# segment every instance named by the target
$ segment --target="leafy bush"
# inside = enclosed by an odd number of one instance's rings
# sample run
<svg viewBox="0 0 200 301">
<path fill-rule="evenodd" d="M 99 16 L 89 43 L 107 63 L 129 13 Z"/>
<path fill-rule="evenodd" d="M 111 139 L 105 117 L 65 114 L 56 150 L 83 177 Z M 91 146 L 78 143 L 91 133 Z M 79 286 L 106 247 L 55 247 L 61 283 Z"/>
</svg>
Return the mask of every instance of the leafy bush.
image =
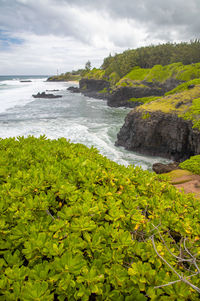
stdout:
<svg viewBox="0 0 200 301">
<path fill-rule="evenodd" d="M 196 155 L 196 156 L 189 157 L 191 158 L 179 164 L 179 166 L 183 169 L 189 170 L 190 171 L 195 174 L 200 175 L 200 155 Z"/>
<path fill-rule="evenodd" d="M 171 95 L 173 94 L 182 92 L 189 89 L 188 87 L 192 85 L 200 85 L 200 78 L 196 78 L 196 79 L 191 80 L 183 83 L 183 84 L 177 86 L 177 87 L 170 91 L 165 93 L 166 97 L 167 95 Z"/>
<path fill-rule="evenodd" d="M 162 257 L 180 274 L 184 273 L 185 277 L 194 274 L 190 281 L 197 286 L 200 282 L 193 260 L 189 263 L 183 259 L 190 257 L 185 248 L 198 259 L 200 259 L 199 244 L 200 225 L 199 220 L 200 209 L 199 202 L 192 197 L 181 194 L 162 177 L 139 168 L 121 166 L 98 154 L 96 149 L 77 144 L 73 144 L 63 138 L 56 140 L 48 140 L 43 136 L 37 139 L 33 137 L 0 139 L 0 287 L 0 300 L 137 300 L 199 300 L 198 292 L 179 279 L 167 264 L 163 261 Z M 183 257 L 179 263 L 172 254 Z M 173 285 L 153 288 L 174 281 Z"/>
<path fill-rule="evenodd" d="M 200 113 L 200 98 L 195 98 L 197 99 L 193 99 L 192 104 L 189 109 L 183 116 L 184 119 L 187 120 L 191 120 L 193 123 L 193 128 L 198 128 L 200 131 L 200 117 L 199 119 Z"/>
<path fill-rule="evenodd" d="M 161 98 L 162 97 L 152 96 L 146 96 L 148 97 L 138 98 L 130 98 L 129 101 L 138 102 L 145 103 L 143 104 L 148 103 L 154 101 Z"/>
<path fill-rule="evenodd" d="M 183 65 L 182 63 L 175 63 L 168 65 L 164 66 L 160 65 L 155 65 L 153 68 L 149 69 L 137 67 L 133 68 L 130 72 L 121 79 L 119 83 L 124 81 L 126 79 L 133 80 L 131 81 L 136 81 L 140 80 L 141 81 L 145 80 L 149 82 L 157 81 L 159 82 L 163 82 L 167 80 L 168 79 L 173 78 L 178 80 L 187 81 L 198 78 L 199 80 L 200 74 L 200 64 Z"/>
<path fill-rule="evenodd" d="M 102 79 L 106 79 L 104 78 L 105 76 L 105 72 L 106 71 L 95 68 L 92 68 L 94 69 L 88 71 L 87 69 L 87 71 L 84 75 L 85 78 L 91 79 L 95 79 L 99 80 Z"/>
<path fill-rule="evenodd" d="M 48 78 L 48 81 L 79 81 L 81 78 L 81 73 L 79 74 L 74 74 L 74 72 L 66 72 L 68 73 L 57 75 L 58 76 L 53 76 Z"/>
</svg>

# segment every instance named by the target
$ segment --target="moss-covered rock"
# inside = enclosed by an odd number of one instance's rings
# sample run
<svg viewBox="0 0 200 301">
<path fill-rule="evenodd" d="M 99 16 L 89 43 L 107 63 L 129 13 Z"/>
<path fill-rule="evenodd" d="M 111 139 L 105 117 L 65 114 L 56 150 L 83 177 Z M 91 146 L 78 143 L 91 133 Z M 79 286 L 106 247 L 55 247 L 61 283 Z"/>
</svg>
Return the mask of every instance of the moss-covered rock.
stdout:
<svg viewBox="0 0 200 301">
<path fill-rule="evenodd" d="M 138 110 L 146 111 L 151 112 L 161 111 L 161 112 L 169 114 L 175 114 L 180 117 L 186 120 L 191 120 L 194 128 L 198 128 L 200 131 L 200 84 L 197 85 L 196 85 L 191 89 L 186 89 L 182 92 L 166 96 L 153 101 L 149 103 L 143 105 L 138 108 Z"/>
</svg>

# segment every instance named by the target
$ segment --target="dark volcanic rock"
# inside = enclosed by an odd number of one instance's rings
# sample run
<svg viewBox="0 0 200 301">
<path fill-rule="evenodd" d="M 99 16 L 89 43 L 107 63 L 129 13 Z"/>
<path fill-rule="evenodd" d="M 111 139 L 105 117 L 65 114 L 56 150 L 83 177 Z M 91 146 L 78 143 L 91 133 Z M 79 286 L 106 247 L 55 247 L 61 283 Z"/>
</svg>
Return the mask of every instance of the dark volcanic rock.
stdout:
<svg viewBox="0 0 200 301">
<path fill-rule="evenodd" d="M 66 79 L 62 79 L 49 77 L 50 78 L 46 78 L 48 79 L 44 82 L 66 82 L 67 80 Z"/>
<path fill-rule="evenodd" d="M 51 90 L 47 90 L 45 91 L 52 92 L 59 91 L 59 89 L 55 89 Z"/>
<path fill-rule="evenodd" d="M 188 89 L 192 89 L 196 86 L 192 84 L 190 85 L 188 85 Z"/>
<path fill-rule="evenodd" d="M 177 161 L 181 161 L 186 159 L 193 155 L 196 155 L 200 153 L 200 132 L 196 129 L 192 129 L 192 122 L 183 119 L 174 114 L 167 114 L 160 112 L 150 112 L 145 118 L 145 112 L 133 110 L 126 116 L 125 122 L 117 136 L 116 145 L 125 147 L 126 149 L 149 155 L 165 157 Z"/>
<path fill-rule="evenodd" d="M 47 94 L 45 92 L 39 93 L 39 92 L 35 95 L 31 95 L 35 98 L 46 98 L 50 99 L 55 98 L 60 98 L 63 96 L 61 95 Z"/>
<path fill-rule="evenodd" d="M 101 99 L 108 99 L 110 94 L 109 93 L 110 88 L 110 84 L 108 81 L 102 80 L 88 79 L 84 78 L 79 81 L 79 85 L 80 91 L 83 95 L 94 98 Z M 105 89 L 107 89 L 108 92 L 103 92 L 101 91 Z"/>
<path fill-rule="evenodd" d="M 84 91 L 84 90 L 95 91 L 100 91 L 104 89 L 104 88 L 108 88 L 109 90 L 110 86 L 110 83 L 107 81 L 103 80 L 89 79 L 84 78 L 79 81 L 79 85 L 80 89 Z"/>
<path fill-rule="evenodd" d="M 111 95 L 108 100 L 108 105 L 114 107 L 126 106 L 127 107 L 135 107 L 141 104 L 140 102 L 130 101 L 128 100 L 131 98 L 140 98 L 152 96 L 162 96 L 167 92 L 173 89 L 183 81 L 181 81 L 173 79 L 169 79 L 164 82 L 165 83 L 155 82 L 151 82 L 143 81 L 140 83 L 144 85 L 144 87 L 121 87 L 115 90 Z"/>
<path fill-rule="evenodd" d="M 113 92 L 108 100 L 108 105 L 112 107 L 118 107 L 122 106 L 129 107 L 134 107 L 142 104 L 141 102 L 129 101 L 130 98 L 140 98 L 150 96 L 159 96 L 163 95 L 163 91 L 160 89 L 145 87 L 122 87 L 120 88 L 119 88 Z"/>
<path fill-rule="evenodd" d="M 178 163 L 174 162 L 172 163 L 167 164 L 159 163 L 154 163 L 152 167 L 152 170 L 158 174 L 161 174 L 171 172 L 171 171 L 179 169 Z"/>
<path fill-rule="evenodd" d="M 73 93 L 80 93 L 80 89 L 77 87 L 71 86 L 66 89 Z"/>
<path fill-rule="evenodd" d="M 121 107 L 121 106 L 133 108 L 142 104 L 141 102 L 133 101 L 129 101 L 130 98 L 141 98 L 151 96 L 162 96 L 168 91 L 173 89 L 182 82 L 174 79 L 169 79 L 162 83 L 158 82 L 154 82 L 140 81 L 143 86 L 127 87 L 122 87 L 118 88 L 110 93 L 111 91 L 110 83 L 108 81 L 104 80 L 88 79 L 84 78 L 79 81 L 79 91 L 84 95 L 90 97 L 101 99 L 107 99 L 107 104 L 112 107 Z M 103 90 L 107 90 L 104 92 Z"/>
</svg>

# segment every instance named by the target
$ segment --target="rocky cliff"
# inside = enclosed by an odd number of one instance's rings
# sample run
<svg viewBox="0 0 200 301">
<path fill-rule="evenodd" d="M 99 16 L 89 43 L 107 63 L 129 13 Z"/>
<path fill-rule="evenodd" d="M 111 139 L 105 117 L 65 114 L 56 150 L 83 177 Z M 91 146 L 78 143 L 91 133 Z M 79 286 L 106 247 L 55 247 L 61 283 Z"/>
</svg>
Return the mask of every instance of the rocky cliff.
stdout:
<svg viewBox="0 0 200 301">
<path fill-rule="evenodd" d="M 167 80 L 163 83 L 157 82 L 153 82 L 141 81 L 141 86 L 125 87 L 115 87 L 115 89 L 111 90 L 110 82 L 104 80 L 90 79 L 84 78 L 79 81 L 79 91 L 86 96 L 91 97 L 102 99 L 107 99 L 107 104 L 112 107 L 121 107 L 121 106 L 133 108 L 142 104 L 140 98 L 152 96 L 161 96 L 168 91 L 169 91 L 176 87 L 180 82 L 180 81 L 172 79 Z M 131 98 L 139 99 L 131 102 Z"/>
<path fill-rule="evenodd" d="M 95 98 L 100 99 L 108 99 L 110 95 L 109 92 L 110 88 L 110 84 L 108 81 L 104 80 L 90 79 L 84 78 L 79 81 L 79 90 L 82 94 L 86 96 Z"/>
<path fill-rule="evenodd" d="M 141 110 L 132 110 L 127 116 L 124 124 L 117 136 L 117 140 L 116 145 L 125 147 L 126 149 L 138 152 L 143 154 L 150 155 L 160 156 L 172 159 L 177 161 L 181 161 L 192 156 L 200 153 L 200 131 L 192 128 L 192 122 L 181 118 L 174 114 L 168 114 L 158 111 L 149 113 Z"/>
</svg>

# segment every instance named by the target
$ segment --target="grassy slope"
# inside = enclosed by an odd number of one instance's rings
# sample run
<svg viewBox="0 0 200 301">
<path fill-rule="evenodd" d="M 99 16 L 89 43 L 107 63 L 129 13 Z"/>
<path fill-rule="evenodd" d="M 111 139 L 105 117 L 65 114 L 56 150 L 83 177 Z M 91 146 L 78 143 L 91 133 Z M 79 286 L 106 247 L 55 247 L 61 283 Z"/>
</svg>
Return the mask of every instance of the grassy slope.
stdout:
<svg viewBox="0 0 200 301">
<path fill-rule="evenodd" d="M 145 80 L 149 82 L 157 81 L 159 82 L 163 82 L 170 78 L 171 78 L 184 81 L 188 81 L 200 77 L 200 63 L 188 65 L 184 65 L 181 63 L 173 63 L 175 64 L 165 65 L 167 66 L 155 65 L 153 68 L 149 69 L 143 69 L 139 67 L 135 67 L 132 71 L 123 77 L 117 84 L 118 86 L 123 85 L 127 82 L 127 84 L 132 85 L 139 84 L 139 81 L 141 81 Z"/>
<path fill-rule="evenodd" d="M 53 80 L 60 81 L 79 81 L 81 79 L 81 75 L 74 75 L 68 72 L 66 74 L 62 74 L 57 76 L 53 76 L 47 79 L 50 81 L 55 81 Z"/>
<path fill-rule="evenodd" d="M 143 88 L 146 87 L 145 81 L 150 82 L 160 82 L 162 83 L 171 78 L 175 79 L 186 82 L 176 88 L 165 94 L 168 95 L 183 91 L 187 89 L 189 85 L 193 85 L 200 84 L 200 63 L 193 64 L 189 65 L 184 65 L 181 63 L 174 63 L 167 66 L 156 65 L 151 69 L 146 69 L 138 67 L 134 67 L 129 73 L 120 79 L 118 75 L 114 72 L 107 76 L 105 70 L 97 69 L 95 68 L 85 74 L 84 77 L 91 79 L 99 79 L 108 80 L 111 84 L 111 89 L 113 90 L 117 88 L 124 87 L 139 87 Z M 147 103 L 157 99 L 152 97 L 148 97 L 144 98 L 131 98 L 130 101 L 135 101 L 143 103 Z"/>
<path fill-rule="evenodd" d="M 170 95 L 162 97 L 149 103 L 143 105 L 139 107 L 138 106 L 138 110 L 142 110 L 146 112 L 151 112 L 160 111 L 166 113 L 174 113 L 183 118 L 187 120 L 191 120 L 193 123 L 193 127 L 200 129 L 200 124 L 199 120 L 200 116 L 200 85 L 195 85 L 195 87 L 191 89 L 187 89 L 184 91 Z"/>
</svg>

